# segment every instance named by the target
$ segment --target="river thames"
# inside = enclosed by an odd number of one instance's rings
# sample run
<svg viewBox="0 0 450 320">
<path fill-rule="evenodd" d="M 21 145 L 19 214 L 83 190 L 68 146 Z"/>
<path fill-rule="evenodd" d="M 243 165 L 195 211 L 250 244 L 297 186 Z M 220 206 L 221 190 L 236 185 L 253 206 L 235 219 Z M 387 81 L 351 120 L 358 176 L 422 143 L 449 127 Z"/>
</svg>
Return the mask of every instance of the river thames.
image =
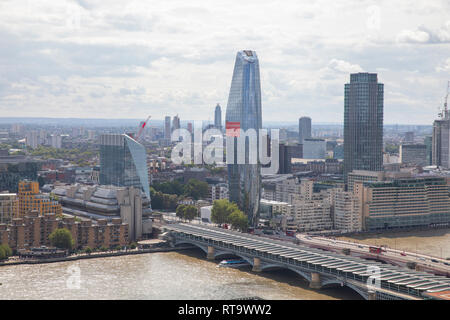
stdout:
<svg viewBox="0 0 450 320">
<path fill-rule="evenodd" d="M 218 261 L 214 262 L 207 261 L 203 252 L 197 249 L 179 252 L 155 253 L 103 258 L 35 265 L 0 266 L 0 299 L 209 299 L 232 299 L 258 296 L 263 299 L 300 299 L 304 300 L 343 299 L 361 299 L 359 295 L 347 287 L 324 288 L 317 291 L 308 288 L 308 283 L 295 273 L 286 270 L 258 273 L 253 273 L 248 269 L 241 270 L 217 267 Z M 446 256 L 450 256 L 450 230 L 432 230 L 428 232 L 402 233 L 397 234 L 364 236 L 357 240 L 367 243 L 387 244 L 393 248 L 395 244 L 413 250 L 417 246 L 420 252 L 439 256 L 442 248 Z"/>
</svg>

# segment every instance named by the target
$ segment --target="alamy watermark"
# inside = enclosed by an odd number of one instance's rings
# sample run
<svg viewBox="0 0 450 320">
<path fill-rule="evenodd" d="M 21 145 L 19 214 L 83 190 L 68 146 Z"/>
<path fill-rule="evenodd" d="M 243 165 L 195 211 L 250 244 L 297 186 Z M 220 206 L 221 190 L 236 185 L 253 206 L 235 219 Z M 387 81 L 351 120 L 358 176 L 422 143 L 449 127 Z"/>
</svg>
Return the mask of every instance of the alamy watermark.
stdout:
<svg viewBox="0 0 450 320">
<path fill-rule="evenodd" d="M 171 157 L 172 162 L 176 164 L 207 164 L 211 165 L 216 164 L 224 164 L 224 158 L 226 164 L 247 164 L 254 165 L 258 164 L 262 165 L 261 170 L 261 174 L 277 174 L 279 167 L 279 129 L 270 129 L 270 152 L 268 147 L 269 135 L 268 129 L 253 129 L 243 130 L 237 126 L 227 128 L 225 138 L 226 140 L 224 145 L 224 137 L 221 130 L 214 128 L 203 131 L 201 123 L 195 125 L 192 133 L 186 129 L 177 129 L 172 132 L 171 138 L 172 142 L 177 142 L 172 150 Z"/>
</svg>

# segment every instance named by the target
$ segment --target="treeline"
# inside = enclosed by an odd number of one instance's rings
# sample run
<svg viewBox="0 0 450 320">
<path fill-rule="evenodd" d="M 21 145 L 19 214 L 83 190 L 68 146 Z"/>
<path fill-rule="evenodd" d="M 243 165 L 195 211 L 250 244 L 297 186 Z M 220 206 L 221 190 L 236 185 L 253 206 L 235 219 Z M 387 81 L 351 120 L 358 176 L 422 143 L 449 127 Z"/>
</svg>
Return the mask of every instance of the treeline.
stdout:
<svg viewBox="0 0 450 320">
<path fill-rule="evenodd" d="M 241 211 L 235 203 L 231 203 L 226 199 L 219 200 L 214 201 L 211 213 L 211 221 L 218 224 L 231 224 L 232 228 L 240 230 L 244 232 L 248 230 L 248 217 Z"/>
<path fill-rule="evenodd" d="M 161 183 L 157 183 L 152 186 L 156 192 L 160 192 L 163 194 L 171 195 L 175 195 L 181 197 L 190 197 L 196 200 L 208 197 L 209 188 L 207 183 L 196 179 L 191 179 L 185 184 L 183 184 L 178 180 L 169 181 Z"/>
</svg>

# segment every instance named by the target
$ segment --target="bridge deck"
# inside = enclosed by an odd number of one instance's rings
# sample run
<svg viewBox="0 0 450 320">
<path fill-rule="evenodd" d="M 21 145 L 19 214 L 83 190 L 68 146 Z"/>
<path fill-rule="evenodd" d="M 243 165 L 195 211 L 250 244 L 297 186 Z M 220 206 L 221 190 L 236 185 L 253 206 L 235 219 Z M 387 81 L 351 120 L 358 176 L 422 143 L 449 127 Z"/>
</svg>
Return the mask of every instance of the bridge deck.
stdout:
<svg viewBox="0 0 450 320">
<path fill-rule="evenodd" d="M 404 268 L 336 253 L 273 239 L 202 225 L 182 224 L 171 224 L 164 227 L 168 230 L 189 237 L 208 245 L 215 245 L 223 249 L 238 250 L 252 256 L 258 256 L 273 260 L 277 259 L 294 266 L 305 265 L 311 268 L 325 270 L 330 274 L 350 276 L 363 282 L 369 277 L 378 276 L 385 289 L 396 290 L 400 293 L 405 293 L 422 297 L 425 292 L 430 289 L 442 291 L 450 290 L 450 279 L 442 276 L 437 276 Z M 378 270 L 380 273 L 374 274 L 373 270 Z"/>
</svg>

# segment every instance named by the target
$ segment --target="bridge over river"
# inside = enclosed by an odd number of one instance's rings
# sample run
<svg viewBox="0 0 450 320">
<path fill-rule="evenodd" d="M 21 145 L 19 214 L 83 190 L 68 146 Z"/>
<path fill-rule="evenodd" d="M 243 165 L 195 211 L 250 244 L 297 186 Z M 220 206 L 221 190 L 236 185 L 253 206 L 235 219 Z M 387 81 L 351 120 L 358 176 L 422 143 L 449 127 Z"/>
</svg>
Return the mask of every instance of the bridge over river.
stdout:
<svg viewBox="0 0 450 320">
<path fill-rule="evenodd" d="M 174 245 L 191 244 L 200 248 L 207 254 L 207 258 L 212 260 L 227 255 L 239 256 L 250 264 L 254 272 L 260 272 L 271 269 L 280 268 L 288 269 L 308 280 L 311 288 L 318 289 L 330 285 L 337 285 L 350 287 L 366 299 L 371 300 L 385 299 L 406 300 L 436 299 L 450 299 L 450 278 L 373 261 L 291 243 L 209 226 L 179 223 L 166 225 L 162 227 L 168 231 L 167 237 Z"/>
</svg>

